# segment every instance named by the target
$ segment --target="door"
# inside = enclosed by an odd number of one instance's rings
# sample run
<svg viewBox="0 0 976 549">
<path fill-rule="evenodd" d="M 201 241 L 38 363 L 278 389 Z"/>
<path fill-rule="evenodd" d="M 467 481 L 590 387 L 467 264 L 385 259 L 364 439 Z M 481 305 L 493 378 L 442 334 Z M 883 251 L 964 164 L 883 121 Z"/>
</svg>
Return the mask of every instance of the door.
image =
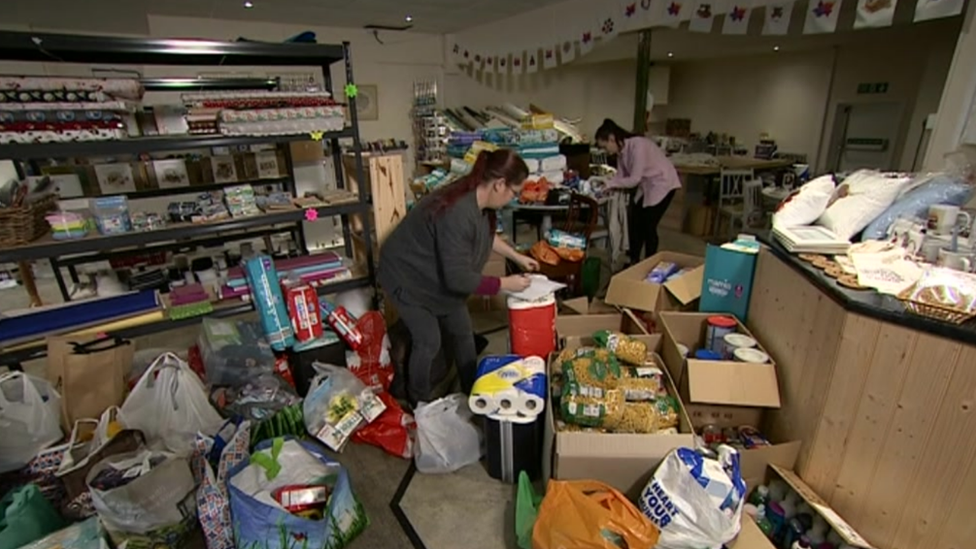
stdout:
<svg viewBox="0 0 976 549">
<path fill-rule="evenodd" d="M 891 170 L 895 168 L 894 149 L 901 123 L 902 111 L 901 103 L 874 103 L 842 104 L 838 106 L 831 141 L 831 156 L 828 160 L 828 169 L 835 171 L 849 171 L 865 168 Z"/>
</svg>

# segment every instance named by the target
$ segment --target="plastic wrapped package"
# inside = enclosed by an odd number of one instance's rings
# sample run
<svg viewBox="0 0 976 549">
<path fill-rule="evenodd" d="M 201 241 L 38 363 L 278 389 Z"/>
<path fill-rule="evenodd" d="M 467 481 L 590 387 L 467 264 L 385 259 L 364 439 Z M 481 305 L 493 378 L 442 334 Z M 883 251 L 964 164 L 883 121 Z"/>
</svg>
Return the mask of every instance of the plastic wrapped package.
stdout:
<svg viewBox="0 0 976 549">
<path fill-rule="evenodd" d="M 576 383 L 583 386 L 595 387 L 607 389 L 616 387 L 618 382 L 622 375 L 621 370 L 615 359 L 603 360 L 596 356 L 580 356 L 562 363 L 562 372 L 568 382 Z"/>
<path fill-rule="evenodd" d="M 611 352 L 618 358 L 623 361 L 632 365 L 639 366 L 647 362 L 647 356 L 648 350 L 646 344 L 619 332 L 615 332 L 608 330 L 600 330 L 593 334 L 594 339 L 597 343 Z"/>
<path fill-rule="evenodd" d="M 952 309 L 967 314 L 976 313 L 976 275 L 941 267 L 935 267 L 926 271 L 922 276 L 902 297 L 906 300 L 920 304 Z"/>
<path fill-rule="evenodd" d="M 568 423 L 591 427 L 601 427 L 606 429 L 613 430 L 618 426 L 623 416 L 624 400 L 622 392 L 615 389 L 604 390 L 599 388 L 582 386 L 570 381 L 564 388 L 564 393 L 561 399 L 562 419 Z"/>
<path fill-rule="evenodd" d="M 618 387 L 624 394 L 626 401 L 651 401 L 667 395 L 662 371 L 653 365 L 644 367 L 628 367 L 622 368 L 622 377 L 618 383 Z"/>
<path fill-rule="evenodd" d="M 940 173 L 920 176 L 928 180 L 916 186 L 898 199 L 882 213 L 869 223 L 864 230 L 862 240 L 882 240 L 886 238 L 890 227 L 897 219 L 908 218 L 927 218 L 929 207 L 936 204 L 944 204 L 961 206 L 967 203 L 972 196 L 974 190 L 973 186 L 964 179 Z"/>
<path fill-rule="evenodd" d="M 345 368 L 315 362 L 313 366 L 318 374 L 313 381 L 303 405 L 304 419 L 308 432 L 334 450 L 339 451 L 355 431 L 362 425 L 374 421 L 385 409 L 385 405 L 363 382 Z"/>
<path fill-rule="evenodd" d="M 274 374 L 275 356 L 257 324 L 250 322 L 205 318 L 202 322 L 202 328 L 199 338 L 199 346 L 205 367 L 207 384 L 217 386 L 235 386 L 244 384 L 261 376 Z"/>
<path fill-rule="evenodd" d="M 246 383 L 233 388 L 220 390 L 211 397 L 221 410 L 252 420 L 259 421 L 267 419 L 284 409 L 297 403 L 301 400 L 293 388 L 277 375 L 271 374 L 263 374 L 251 379 Z"/>
</svg>

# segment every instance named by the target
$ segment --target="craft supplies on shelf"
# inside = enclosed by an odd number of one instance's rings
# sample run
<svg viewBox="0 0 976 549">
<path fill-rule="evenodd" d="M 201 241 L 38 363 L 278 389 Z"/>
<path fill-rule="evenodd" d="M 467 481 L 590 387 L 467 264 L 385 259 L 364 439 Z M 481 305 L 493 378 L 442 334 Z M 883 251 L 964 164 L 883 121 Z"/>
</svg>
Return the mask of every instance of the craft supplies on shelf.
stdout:
<svg viewBox="0 0 976 549">
<path fill-rule="evenodd" d="M 121 234 L 133 230 L 129 212 L 128 199 L 122 195 L 100 197 L 91 199 L 90 206 L 99 233 L 103 235 Z"/>
</svg>

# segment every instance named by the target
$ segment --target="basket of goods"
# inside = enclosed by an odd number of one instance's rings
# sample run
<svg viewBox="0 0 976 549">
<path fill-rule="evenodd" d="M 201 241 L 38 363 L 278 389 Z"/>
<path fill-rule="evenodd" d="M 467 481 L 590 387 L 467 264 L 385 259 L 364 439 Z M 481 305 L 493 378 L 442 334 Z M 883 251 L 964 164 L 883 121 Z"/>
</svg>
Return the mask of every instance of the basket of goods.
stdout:
<svg viewBox="0 0 976 549">
<path fill-rule="evenodd" d="M 6 247 L 27 244 L 47 234 L 50 230 L 50 225 L 45 218 L 48 213 L 56 208 L 57 198 L 55 194 L 45 194 L 34 196 L 28 196 L 28 188 L 26 183 L 11 180 L 4 184 L 0 184 L 0 246 Z"/>
</svg>

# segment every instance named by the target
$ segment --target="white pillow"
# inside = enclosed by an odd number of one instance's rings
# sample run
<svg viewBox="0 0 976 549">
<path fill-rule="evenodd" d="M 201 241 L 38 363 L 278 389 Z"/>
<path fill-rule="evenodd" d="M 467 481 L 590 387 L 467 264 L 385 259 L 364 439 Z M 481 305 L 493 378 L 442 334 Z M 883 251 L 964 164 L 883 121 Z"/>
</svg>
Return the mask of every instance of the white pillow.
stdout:
<svg viewBox="0 0 976 549">
<path fill-rule="evenodd" d="M 818 219 L 826 210 L 831 197 L 835 189 L 835 183 L 832 175 L 825 175 L 810 181 L 792 193 L 780 203 L 772 219 L 774 227 L 782 227 L 786 228 L 809 225 Z"/>
<path fill-rule="evenodd" d="M 817 220 L 818 224 L 832 231 L 840 238 L 849 240 L 885 211 L 895 200 L 910 181 L 910 177 L 867 170 L 861 170 L 850 175 L 837 189 L 838 197 Z"/>
</svg>

